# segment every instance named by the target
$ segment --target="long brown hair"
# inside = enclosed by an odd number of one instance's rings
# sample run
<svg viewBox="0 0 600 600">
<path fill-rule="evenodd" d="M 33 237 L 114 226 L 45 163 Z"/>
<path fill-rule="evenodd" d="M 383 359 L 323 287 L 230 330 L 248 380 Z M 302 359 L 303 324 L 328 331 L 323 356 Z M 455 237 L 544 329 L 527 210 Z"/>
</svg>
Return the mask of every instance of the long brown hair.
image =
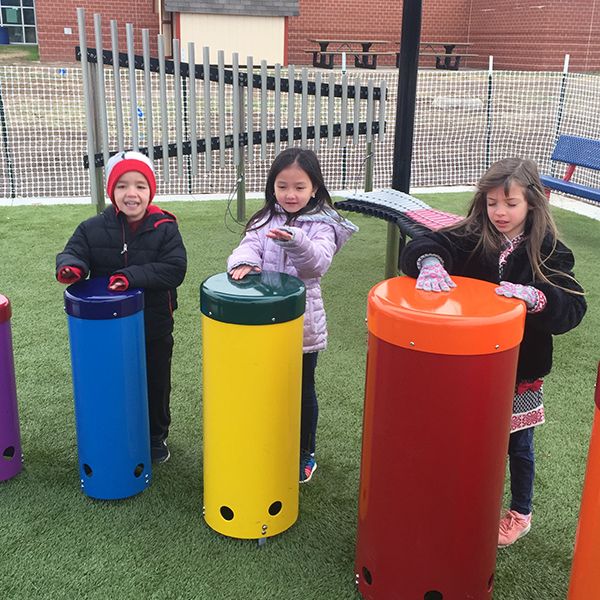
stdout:
<svg viewBox="0 0 600 600">
<path fill-rule="evenodd" d="M 295 164 L 307 174 L 311 181 L 312 185 L 317 191 L 304 208 L 293 214 L 287 214 L 286 224 L 292 224 L 299 215 L 319 213 L 326 205 L 333 213 L 335 212 L 330 195 L 325 185 L 320 165 L 317 156 L 313 151 L 296 147 L 291 147 L 282 151 L 274 160 L 268 174 L 265 189 L 265 205 L 250 218 L 245 228 L 244 233 L 251 230 L 260 228 L 268 223 L 276 213 L 277 200 L 275 194 L 275 180 L 281 171 Z"/>
<path fill-rule="evenodd" d="M 494 226 L 488 218 L 487 209 L 487 193 L 498 187 L 503 187 L 504 193 L 508 197 L 511 186 L 515 184 L 521 187 L 529 208 L 526 218 L 524 232 L 526 236 L 524 241 L 530 265 L 536 279 L 565 289 L 549 280 L 542 268 L 548 273 L 554 272 L 545 263 L 555 250 L 558 237 L 558 231 L 549 208 L 549 202 L 544 192 L 536 163 L 530 159 L 506 158 L 493 164 L 479 180 L 476 192 L 464 220 L 446 229 L 478 237 L 478 242 L 472 254 L 480 253 L 486 255 L 497 254 L 506 242 L 505 238 Z M 551 249 L 547 256 L 542 256 L 542 244 L 547 236 L 551 237 Z M 562 274 L 568 278 L 569 274 Z"/>
</svg>

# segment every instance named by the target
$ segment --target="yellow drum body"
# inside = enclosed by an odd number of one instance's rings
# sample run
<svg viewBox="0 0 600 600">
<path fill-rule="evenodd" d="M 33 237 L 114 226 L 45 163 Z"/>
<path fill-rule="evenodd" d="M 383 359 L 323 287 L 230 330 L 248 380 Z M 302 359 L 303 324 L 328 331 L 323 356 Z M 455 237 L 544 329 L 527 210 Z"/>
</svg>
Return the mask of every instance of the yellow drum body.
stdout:
<svg viewBox="0 0 600 600">
<path fill-rule="evenodd" d="M 297 279 L 280 273 L 262 273 L 245 277 L 241 284 L 222 274 L 209 278 L 201 286 L 201 300 L 203 335 L 204 513 L 207 524 L 218 533 L 237 538 L 256 539 L 277 535 L 292 526 L 298 517 L 298 497 L 303 317 L 305 298 L 304 285 Z"/>
</svg>

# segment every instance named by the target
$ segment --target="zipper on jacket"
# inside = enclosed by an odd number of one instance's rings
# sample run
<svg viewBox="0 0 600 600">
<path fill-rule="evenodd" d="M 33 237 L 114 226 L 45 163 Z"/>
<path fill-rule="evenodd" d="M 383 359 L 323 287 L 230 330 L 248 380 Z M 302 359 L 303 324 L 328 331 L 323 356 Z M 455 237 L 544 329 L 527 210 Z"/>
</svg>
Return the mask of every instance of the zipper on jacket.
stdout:
<svg viewBox="0 0 600 600">
<path fill-rule="evenodd" d="M 122 236 L 123 246 L 122 250 L 120 254 L 124 257 L 124 266 L 127 267 L 128 265 L 128 248 L 126 239 L 125 226 L 122 220 L 121 219 L 121 224 Z"/>
</svg>

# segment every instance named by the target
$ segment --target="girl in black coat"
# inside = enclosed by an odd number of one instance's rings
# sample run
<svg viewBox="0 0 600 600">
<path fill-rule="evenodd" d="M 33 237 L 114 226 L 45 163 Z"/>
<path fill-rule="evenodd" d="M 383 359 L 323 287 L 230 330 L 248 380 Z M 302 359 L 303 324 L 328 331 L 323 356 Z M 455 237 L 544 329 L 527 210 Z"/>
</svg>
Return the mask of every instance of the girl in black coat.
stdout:
<svg viewBox="0 0 600 600">
<path fill-rule="evenodd" d="M 151 161 L 140 152 L 123 152 L 111 157 L 106 168 L 107 192 L 113 204 L 100 214 L 81 223 L 56 259 L 56 277 L 62 283 L 70 284 L 87 277 L 109 277 L 108 289 L 118 291 L 132 287 L 144 289 L 144 312 L 149 410 L 152 460 L 156 463 L 165 462 L 171 456 L 166 442 L 170 421 L 170 379 L 173 344 L 173 312 L 177 307 L 177 288 L 183 281 L 187 266 L 186 251 L 174 216 L 151 203 L 156 191 L 156 179 Z"/>
<path fill-rule="evenodd" d="M 495 163 L 482 177 L 466 218 L 452 227 L 420 236 L 409 243 L 403 252 L 401 268 L 407 274 L 417 278 L 417 289 L 444 292 L 455 286 L 449 274 L 475 278 L 499 284 L 496 294 L 522 299 L 527 307 L 524 337 L 520 347 L 508 454 L 511 478 L 511 507 L 501 519 L 498 546 L 509 546 L 530 530 L 534 474 L 533 432 L 535 426 L 544 422 L 543 395 L 543 377 L 550 372 L 552 364 L 552 336 L 566 332 L 578 325 L 586 312 L 585 294 L 573 275 L 574 259 L 572 252 L 559 240 L 535 163 L 529 160 L 510 158 Z"/>
</svg>

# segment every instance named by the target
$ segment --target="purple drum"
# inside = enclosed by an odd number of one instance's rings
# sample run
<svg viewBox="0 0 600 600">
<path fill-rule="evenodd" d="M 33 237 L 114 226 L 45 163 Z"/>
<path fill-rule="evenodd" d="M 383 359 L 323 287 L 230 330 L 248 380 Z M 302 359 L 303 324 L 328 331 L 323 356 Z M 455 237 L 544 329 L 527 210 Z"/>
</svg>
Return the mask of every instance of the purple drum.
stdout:
<svg viewBox="0 0 600 600">
<path fill-rule="evenodd" d="M 20 472 L 22 468 L 22 457 L 20 439 L 14 368 L 10 322 L 11 314 L 10 301 L 4 296 L 0 294 L 0 481 L 8 480 Z"/>
</svg>

